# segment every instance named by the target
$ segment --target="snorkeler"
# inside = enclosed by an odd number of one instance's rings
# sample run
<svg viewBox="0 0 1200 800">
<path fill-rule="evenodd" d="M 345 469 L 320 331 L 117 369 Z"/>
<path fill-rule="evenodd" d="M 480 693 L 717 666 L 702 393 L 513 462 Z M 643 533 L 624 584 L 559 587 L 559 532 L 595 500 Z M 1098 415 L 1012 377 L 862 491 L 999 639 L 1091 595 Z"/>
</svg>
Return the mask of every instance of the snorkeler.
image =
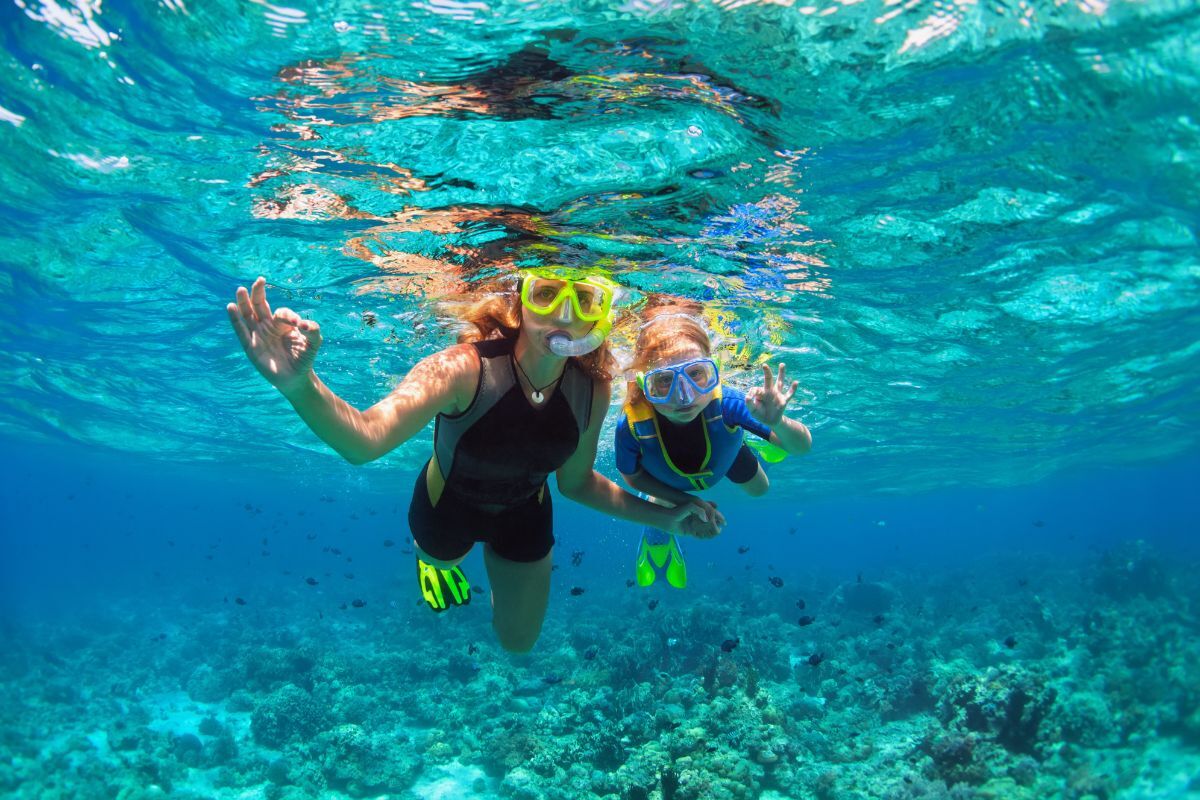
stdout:
<svg viewBox="0 0 1200 800">
<path fill-rule="evenodd" d="M 270 310 L 261 276 L 248 291 L 241 286 L 226 311 L 244 349 L 257 371 L 282 393 L 313 432 L 352 464 L 361 464 L 380 458 L 419 432 L 436 416 L 433 454 L 417 477 L 408 518 L 417 551 L 418 578 L 425 601 L 436 610 L 470 601 L 470 586 L 458 566 L 476 542 L 484 542 L 484 559 L 492 589 L 493 627 L 504 649 L 524 653 L 536 643 L 548 605 L 553 544 L 551 496 L 545 482 L 554 471 L 562 495 L 602 512 L 676 533 L 707 537 L 718 533 L 708 504 L 700 501 L 667 508 L 638 499 L 593 469 L 599 436 L 611 397 L 610 357 L 603 341 L 611 327 L 615 285 L 603 277 L 564 269 L 526 270 L 466 311 L 460 343 L 421 359 L 388 396 L 363 412 L 338 397 L 316 376 L 312 366 L 323 339 L 318 324 L 285 308 Z"/>
<path fill-rule="evenodd" d="M 770 463 L 811 450 L 812 438 L 807 426 L 782 414 L 799 386 L 794 380 L 788 387 L 782 363 L 774 376 L 769 366 L 763 365 L 763 385 L 745 393 L 722 384 L 718 365 L 712 357 L 710 339 L 701 320 L 702 307 L 693 303 L 677 303 L 648 310 L 637 339 L 633 364 L 637 379 L 630 386 L 623 414 L 615 433 L 616 466 L 628 485 L 653 498 L 678 506 L 692 497 L 688 492 L 708 489 L 726 476 L 750 496 L 762 496 L 770 485 L 759 456 Z M 637 583 L 648 587 L 662 574 L 672 587 L 685 588 L 687 580 L 686 564 L 674 534 L 648 525 L 644 530 L 635 567 Z M 754 434 L 760 441 L 744 441 L 745 431 Z"/>
</svg>

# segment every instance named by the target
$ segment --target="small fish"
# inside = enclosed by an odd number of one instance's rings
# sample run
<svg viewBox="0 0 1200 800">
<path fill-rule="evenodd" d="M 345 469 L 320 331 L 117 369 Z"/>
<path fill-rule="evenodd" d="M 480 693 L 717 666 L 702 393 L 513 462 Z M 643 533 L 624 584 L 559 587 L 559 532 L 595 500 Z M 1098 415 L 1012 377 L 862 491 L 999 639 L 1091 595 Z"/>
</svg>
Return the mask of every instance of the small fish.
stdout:
<svg viewBox="0 0 1200 800">
<path fill-rule="evenodd" d="M 885 618 L 882 614 L 878 614 L 873 617 L 873 621 L 877 626 L 881 626 L 885 622 Z"/>
<path fill-rule="evenodd" d="M 264 537 L 261 540 L 261 544 L 266 547 L 269 543 L 268 537 Z"/>
<path fill-rule="evenodd" d="M 778 576 L 771 576 L 768 580 L 770 584 L 776 588 L 780 588 L 784 585 L 783 579 Z"/>
<path fill-rule="evenodd" d="M 355 576 L 354 577 L 354 573 L 350 572 L 346 572 L 344 573 L 343 574 L 345 579 L 349 580 L 353 580 Z"/>
<path fill-rule="evenodd" d="M 857 574 L 857 578 L 856 582 L 859 584 L 863 584 L 863 576 L 862 572 L 858 572 Z"/>
<path fill-rule="evenodd" d="M 632 579 L 627 579 L 625 583 L 625 584 L 627 588 L 632 588 L 636 582 Z"/>
<path fill-rule="evenodd" d="M 366 605 L 365 601 L 356 598 L 352 601 L 351 605 L 356 608 L 361 608 Z"/>
<path fill-rule="evenodd" d="M 469 643 L 467 650 L 467 655 L 473 655 L 479 653 L 479 646 L 475 643 Z"/>
<path fill-rule="evenodd" d="M 651 599 L 647 605 L 648 609 L 652 611 L 657 608 L 659 603 L 658 599 Z"/>
<path fill-rule="evenodd" d="M 579 596 L 585 593 L 585 588 L 576 586 L 570 589 L 570 594 L 573 596 Z"/>
<path fill-rule="evenodd" d="M 311 577 L 306 577 L 305 581 L 308 585 L 312 586 L 316 586 L 319 582 L 314 578 L 310 576 Z"/>
<path fill-rule="evenodd" d="M 319 610 L 318 612 L 319 616 L 320 617 L 318 618 L 323 620 L 323 612 Z"/>
<path fill-rule="evenodd" d="M 797 527 L 792 527 L 788 530 L 789 535 L 795 535 L 797 531 Z"/>
<path fill-rule="evenodd" d="M 1018 584 L 1021 588 L 1027 586 L 1029 582 L 1027 578 L 1022 577 L 1018 580 Z"/>
<path fill-rule="evenodd" d="M 743 554 L 747 553 L 751 547 L 743 545 L 738 547 L 737 551 L 739 554 Z"/>
<path fill-rule="evenodd" d="M 555 685 L 562 682 L 563 680 L 562 676 L 557 674 L 551 674 L 542 677 L 542 683 L 549 685 Z"/>
<path fill-rule="evenodd" d="M 801 626 L 806 626 L 812 624 L 817 619 L 813 616 L 809 615 L 804 615 L 798 618 L 798 624 Z"/>
<path fill-rule="evenodd" d="M 814 653 L 807 658 L 807 662 L 810 666 L 815 667 L 819 666 L 825 659 L 824 653 Z"/>
<path fill-rule="evenodd" d="M 577 567 L 581 566 L 585 551 L 579 550 L 573 552 L 571 557 L 572 565 Z"/>
<path fill-rule="evenodd" d="M 338 556 L 342 555 L 342 551 L 338 548 L 334 547 L 335 548 L 330 548 L 329 552 L 333 555 Z"/>
<path fill-rule="evenodd" d="M 721 650 L 726 653 L 730 653 L 737 647 L 740 642 L 740 636 L 739 638 L 727 639 L 722 642 L 721 646 Z"/>
<path fill-rule="evenodd" d="M 378 318 L 374 312 L 366 311 L 362 314 L 362 322 L 369 327 L 374 327 L 378 322 Z"/>
<path fill-rule="evenodd" d="M 1009 635 L 1003 642 L 1009 649 L 1013 649 L 1017 646 L 1018 642 L 1015 636 Z"/>
<path fill-rule="evenodd" d="M 242 606 L 246 605 L 246 600 L 241 597 L 236 597 L 234 602 L 238 605 Z"/>
<path fill-rule="evenodd" d="M 306 535 L 306 539 L 310 541 L 314 540 L 317 538 L 317 534 L 313 533 L 310 533 Z"/>
<path fill-rule="evenodd" d="M 801 610 L 803 610 L 806 608 L 806 604 L 805 600 L 801 598 L 796 601 L 796 607 Z"/>
<path fill-rule="evenodd" d="M 482 587 L 477 585 L 471 585 L 471 592 L 478 594 L 484 591 Z"/>
<path fill-rule="evenodd" d="M 390 539 L 385 539 L 383 542 L 383 546 L 389 548 L 395 545 L 394 541 Z"/>
<path fill-rule="evenodd" d="M 598 649 L 594 646 L 587 648 L 583 655 L 584 659 L 589 661 L 595 659 L 598 653 Z"/>
</svg>

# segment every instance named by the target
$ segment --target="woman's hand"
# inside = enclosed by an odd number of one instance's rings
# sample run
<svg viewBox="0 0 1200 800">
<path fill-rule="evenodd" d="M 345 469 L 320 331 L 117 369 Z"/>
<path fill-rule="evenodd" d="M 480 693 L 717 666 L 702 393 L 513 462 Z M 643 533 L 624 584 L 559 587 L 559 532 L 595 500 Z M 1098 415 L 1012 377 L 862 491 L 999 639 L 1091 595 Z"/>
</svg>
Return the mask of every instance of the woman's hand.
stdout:
<svg viewBox="0 0 1200 800">
<path fill-rule="evenodd" d="M 282 392 L 302 384 L 310 375 L 322 338 L 318 323 L 303 319 L 290 309 L 281 308 L 272 313 L 265 296 L 265 278 L 259 277 L 248 292 L 244 287 L 239 287 L 236 294 L 237 303 L 228 303 L 227 310 L 230 321 L 250 361 L 264 378 Z"/>
<path fill-rule="evenodd" d="M 771 428 L 775 427 L 782 421 L 786 407 L 798 389 L 798 381 L 792 381 L 790 387 L 786 384 L 784 364 L 780 363 L 778 369 L 778 376 L 773 376 L 769 365 L 763 364 L 763 386 L 750 389 L 745 396 L 745 402 L 750 413 L 759 422 Z"/>
</svg>

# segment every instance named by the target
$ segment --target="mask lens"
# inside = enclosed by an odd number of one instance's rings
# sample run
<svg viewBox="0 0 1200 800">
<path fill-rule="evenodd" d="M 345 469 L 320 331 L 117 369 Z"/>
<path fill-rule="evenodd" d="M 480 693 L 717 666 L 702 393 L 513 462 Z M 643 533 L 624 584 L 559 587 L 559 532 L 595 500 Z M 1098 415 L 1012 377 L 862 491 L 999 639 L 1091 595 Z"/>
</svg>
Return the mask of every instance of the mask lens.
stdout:
<svg viewBox="0 0 1200 800">
<path fill-rule="evenodd" d="M 603 310 L 605 293 L 601 288 L 585 283 L 575 283 L 575 289 L 581 315 L 585 319 L 591 320 L 598 319 L 601 315 Z"/>
<path fill-rule="evenodd" d="M 715 366 L 712 362 L 704 361 L 687 365 L 685 373 L 700 391 L 706 391 L 715 385 L 717 378 Z"/>
<path fill-rule="evenodd" d="M 542 278 L 536 278 L 531 280 L 527 293 L 528 303 L 531 308 L 545 312 L 552 310 L 556 300 L 560 296 L 565 282 Z"/>
<path fill-rule="evenodd" d="M 645 391 L 648 397 L 659 400 L 665 400 L 670 394 L 674 378 L 674 373 L 668 370 L 647 374 L 645 381 Z"/>
</svg>

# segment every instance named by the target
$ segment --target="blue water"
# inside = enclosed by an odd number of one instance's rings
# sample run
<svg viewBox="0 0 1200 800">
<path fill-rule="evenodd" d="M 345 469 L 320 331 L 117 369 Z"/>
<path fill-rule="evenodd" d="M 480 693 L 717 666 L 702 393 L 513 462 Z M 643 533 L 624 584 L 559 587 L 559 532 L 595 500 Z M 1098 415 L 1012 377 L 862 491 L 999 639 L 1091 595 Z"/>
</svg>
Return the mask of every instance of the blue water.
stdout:
<svg viewBox="0 0 1200 800">
<path fill-rule="evenodd" d="M 24 798 L 684 798 L 1184 798 L 1200 796 L 1200 672 L 1195 487 L 1200 468 L 1200 124 L 1196 116 L 1200 22 L 1194 2 L 656 2 L 340 3 L 6 1 L 0 8 L 0 451 L 7 465 L 0 502 L 0 795 Z M 770 495 L 752 502 L 726 486 L 714 493 L 730 524 L 713 542 L 686 541 L 689 589 L 628 587 L 638 530 L 557 498 L 555 575 L 546 626 L 532 654 L 505 654 L 492 634 L 481 555 L 473 552 L 463 569 L 483 589 L 470 606 L 435 616 L 420 604 L 404 517 L 414 475 L 430 451 L 431 428 L 376 463 L 351 467 L 314 437 L 246 362 L 223 312 L 236 287 L 266 275 L 272 300 L 319 321 L 326 338 L 315 369 L 336 393 L 362 409 L 381 398 L 417 360 L 454 340 L 436 305 L 494 274 L 537 263 L 600 266 L 622 286 L 621 307 L 635 312 L 651 293 L 700 299 L 716 314 L 726 380 L 748 389 L 763 362 L 784 362 L 802 386 L 790 412 L 813 429 L 813 453 L 772 468 Z M 611 443 L 619 399 L 614 397 L 596 468 L 614 478 Z M 628 361 L 635 323 L 613 333 L 617 356 Z"/>
</svg>

